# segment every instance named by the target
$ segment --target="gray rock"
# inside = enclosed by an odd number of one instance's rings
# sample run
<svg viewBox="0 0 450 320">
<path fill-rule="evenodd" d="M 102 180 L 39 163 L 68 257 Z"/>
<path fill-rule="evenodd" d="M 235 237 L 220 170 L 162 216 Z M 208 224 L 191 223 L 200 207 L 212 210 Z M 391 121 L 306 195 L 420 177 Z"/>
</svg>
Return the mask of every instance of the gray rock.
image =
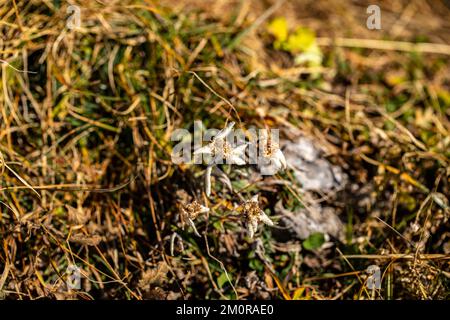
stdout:
<svg viewBox="0 0 450 320">
<path fill-rule="evenodd" d="M 342 187 L 347 182 L 347 177 L 340 167 L 332 165 L 330 162 L 321 156 L 321 150 L 309 139 L 302 136 L 293 142 L 287 141 L 283 142 L 283 151 L 288 165 L 294 172 L 294 176 L 300 183 L 303 190 L 326 192 Z"/>
<path fill-rule="evenodd" d="M 346 175 L 340 167 L 332 164 L 323 156 L 324 152 L 310 139 L 302 136 L 292 141 L 282 141 L 283 151 L 288 165 L 293 171 L 295 177 L 300 185 L 303 198 L 307 204 L 308 208 L 300 208 L 294 211 L 290 211 L 282 206 L 281 202 L 277 203 L 275 209 L 276 213 L 281 216 L 280 221 L 283 226 L 288 230 L 291 238 L 304 239 L 308 238 L 313 233 L 323 233 L 327 241 L 331 236 L 340 240 L 344 240 L 344 226 L 337 213 L 336 209 L 331 207 L 322 206 L 314 201 L 313 192 L 328 193 L 344 187 L 348 179 Z"/>
<path fill-rule="evenodd" d="M 323 208 L 318 205 L 310 206 L 307 208 L 301 208 L 293 212 L 284 208 L 280 202 L 277 202 L 275 209 L 276 213 L 281 216 L 280 224 L 287 228 L 291 236 L 300 239 L 307 239 L 311 234 L 319 232 L 343 241 L 344 235 L 344 226 L 334 209 L 330 207 L 325 207 Z"/>
</svg>

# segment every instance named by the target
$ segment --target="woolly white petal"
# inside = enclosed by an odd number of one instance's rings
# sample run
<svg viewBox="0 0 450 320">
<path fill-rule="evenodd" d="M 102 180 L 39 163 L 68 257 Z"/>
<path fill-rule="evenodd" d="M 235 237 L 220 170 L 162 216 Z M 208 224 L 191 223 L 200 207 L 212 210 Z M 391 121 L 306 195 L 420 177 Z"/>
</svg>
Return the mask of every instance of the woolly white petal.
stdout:
<svg viewBox="0 0 450 320">
<path fill-rule="evenodd" d="M 250 238 L 253 238 L 255 232 L 253 228 L 253 225 L 250 223 L 248 223 L 248 227 L 249 235 Z"/>
<path fill-rule="evenodd" d="M 171 256 L 174 256 L 174 242 L 176 237 L 176 233 L 174 233 L 171 235 L 170 242 L 170 252 Z"/>
<path fill-rule="evenodd" d="M 256 202 L 257 204 L 259 195 L 257 194 L 253 196 L 250 201 L 252 202 Z"/>
<path fill-rule="evenodd" d="M 272 168 L 274 172 L 277 172 L 281 167 L 282 169 L 282 164 L 280 160 L 276 157 L 272 157 L 271 160 L 271 164 L 273 168 Z"/>
<path fill-rule="evenodd" d="M 207 207 L 202 205 L 200 205 L 200 209 L 199 213 L 201 214 L 202 213 L 206 213 L 210 211 L 211 210 Z"/>
<path fill-rule="evenodd" d="M 205 176 L 205 192 L 208 197 L 210 196 L 211 192 L 211 178 L 212 166 L 208 166 L 206 169 Z"/>
<path fill-rule="evenodd" d="M 260 215 L 260 220 L 264 223 L 270 226 L 273 226 L 274 224 L 272 220 L 266 215 L 266 213 L 261 210 Z"/>
<path fill-rule="evenodd" d="M 283 153 L 280 149 L 278 149 L 275 155 L 275 156 L 280 162 L 282 166 L 280 166 L 284 169 L 288 168 L 287 167 L 287 165 L 285 157 Z"/>
<path fill-rule="evenodd" d="M 212 152 L 211 146 L 210 145 L 206 145 L 208 146 L 201 147 L 194 151 L 194 155 L 201 154 L 211 154 Z"/>
<path fill-rule="evenodd" d="M 192 227 L 194 232 L 196 236 L 201 237 L 197 230 L 195 225 L 193 221 L 189 218 L 188 217 L 188 221 L 191 226 Z"/>
<path fill-rule="evenodd" d="M 231 131 L 235 124 L 235 122 L 230 122 L 227 126 L 227 127 L 218 132 L 214 138 L 215 139 L 223 139 L 229 135 Z"/>
<path fill-rule="evenodd" d="M 268 136 L 268 131 L 267 129 L 263 129 L 261 130 L 260 130 L 259 134 L 259 138 L 260 142 L 266 142 L 267 142 L 269 135 Z M 265 144 L 267 143 L 263 143 Z"/>
<path fill-rule="evenodd" d="M 248 145 L 247 143 L 240 145 L 233 149 L 232 153 L 235 155 L 244 155 L 245 151 L 245 150 Z"/>
<path fill-rule="evenodd" d="M 227 163 L 232 164 L 240 165 L 244 165 L 246 164 L 245 160 L 244 160 L 238 156 L 234 155 L 230 156 L 227 160 Z"/>
<path fill-rule="evenodd" d="M 252 220 L 251 223 L 253 227 L 254 232 L 256 233 L 256 232 L 258 228 L 258 224 L 257 220 Z"/>
</svg>

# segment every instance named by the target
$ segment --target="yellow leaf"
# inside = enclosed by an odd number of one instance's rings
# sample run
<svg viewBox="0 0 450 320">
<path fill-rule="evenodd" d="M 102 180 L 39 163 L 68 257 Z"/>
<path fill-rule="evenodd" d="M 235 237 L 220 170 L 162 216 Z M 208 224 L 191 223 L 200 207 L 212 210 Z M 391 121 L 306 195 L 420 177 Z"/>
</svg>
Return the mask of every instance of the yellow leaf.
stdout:
<svg viewBox="0 0 450 320">
<path fill-rule="evenodd" d="M 276 284 L 279 289 L 285 300 L 292 300 L 288 292 L 281 282 L 280 280 L 275 274 L 271 273 L 273 279 L 274 279 Z"/>
<path fill-rule="evenodd" d="M 293 296 L 293 300 L 300 300 L 301 297 L 305 291 L 305 288 L 303 287 L 299 287 L 301 288 L 296 289 Z"/>
</svg>

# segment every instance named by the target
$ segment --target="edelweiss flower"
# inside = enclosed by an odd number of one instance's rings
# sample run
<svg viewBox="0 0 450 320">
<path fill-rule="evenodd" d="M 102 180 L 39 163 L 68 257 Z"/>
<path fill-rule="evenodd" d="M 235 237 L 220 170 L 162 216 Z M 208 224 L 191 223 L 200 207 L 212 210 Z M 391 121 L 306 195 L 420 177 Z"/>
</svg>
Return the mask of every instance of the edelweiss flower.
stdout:
<svg viewBox="0 0 450 320">
<path fill-rule="evenodd" d="M 210 209 L 202 205 L 196 201 L 194 199 L 194 201 L 188 204 L 181 205 L 180 207 L 181 215 L 183 223 L 184 223 L 188 222 L 191 226 L 193 229 L 195 234 L 200 237 L 200 235 L 197 230 L 196 228 L 193 220 L 194 220 L 201 214 L 209 212 Z"/>
<path fill-rule="evenodd" d="M 266 130 L 261 132 L 262 133 L 259 141 L 262 159 L 262 163 L 260 163 L 260 167 L 263 174 L 267 174 L 269 175 L 274 174 L 281 169 L 285 170 L 287 167 L 286 159 L 283 153 L 279 147 L 279 144 L 274 141 L 270 133 Z"/>
<path fill-rule="evenodd" d="M 258 223 L 261 222 L 265 223 L 266 225 L 273 226 L 274 224 L 273 222 L 259 206 L 258 201 L 258 195 L 254 195 L 249 201 L 245 201 L 240 207 L 240 210 L 244 216 L 249 232 L 250 239 L 251 237 L 252 239 L 258 228 Z"/>
<path fill-rule="evenodd" d="M 232 129 L 235 124 L 233 121 L 227 127 L 217 133 L 210 144 L 207 145 L 198 149 L 194 152 L 194 155 L 201 154 L 210 154 L 213 158 L 213 164 L 219 164 L 223 160 L 225 160 L 227 164 L 232 164 L 243 165 L 246 163 L 242 157 L 248 144 L 243 144 L 238 146 L 234 148 L 226 141 L 226 137 L 230 134 Z"/>
<path fill-rule="evenodd" d="M 232 129 L 235 124 L 233 121 L 227 127 L 217 133 L 213 139 L 211 143 L 194 151 L 194 155 L 203 154 L 210 154 L 214 160 L 208 166 L 206 170 L 205 175 L 206 195 L 209 196 L 211 192 L 211 181 L 210 183 L 212 168 L 214 165 L 222 163 L 223 159 L 228 164 L 244 165 L 245 161 L 243 158 L 247 144 L 243 144 L 233 148 L 226 140 L 226 137 L 230 134 Z"/>
</svg>

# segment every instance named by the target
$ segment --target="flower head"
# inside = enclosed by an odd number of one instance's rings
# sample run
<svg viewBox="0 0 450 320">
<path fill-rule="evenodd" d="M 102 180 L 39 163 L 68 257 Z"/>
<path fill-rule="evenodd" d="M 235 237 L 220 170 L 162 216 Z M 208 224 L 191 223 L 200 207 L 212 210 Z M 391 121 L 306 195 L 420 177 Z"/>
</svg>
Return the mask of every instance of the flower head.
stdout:
<svg viewBox="0 0 450 320">
<path fill-rule="evenodd" d="M 243 158 L 247 144 L 244 144 L 234 147 L 227 141 L 226 142 L 226 137 L 230 134 L 235 124 L 233 121 L 228 126 L 217 133 L 213 139 L 212 142 L 205 146 L 198 149 L 194 152 L 194 155 L 201 154 L 210 154 L 213 158 L 213 164 L 220 164 L 224 159 L 227 164 L 231 164 L 244 165 L 245 163 Z"/>
<path fill-rule="evenodd" d="M 226 137 L 230 134 L 235 124 L 236 123 L 232 122 L 226 126 L 227 127 L 218 132 L 213 139 L 211 143 L 194 151 L 194 155 L 203 154 L 209 154 L 213 157 L 213 161 L 208 166 L 205 173 L 205 184 L 206 194 L 208 198 L 211 193 L 211 175 L 212 169 L 214 165 L 222 163 L 223 159 L 228 164 L 244 165 L 245 163 L 244 157 L 247 144 L 243 144 L 235 147 L 233 147 L 226 141 Z"/>
<path fill-rule="evenodd" d="M 195 226 L 194 221 L 199 215 L 205 213 L 209 212 L 209 208 L 202 205 L 195 200 L 193 202 L 186 204 L 181 204 L 180 209 L 181 216 L 183 224 L 184 223 L 189 223 L 193 229 L 195 234 L 198 236 L 200 236 Z"/>
<path fill-rule="evenodd" d="M 249 231 L 249 235 L 252 239 L 257 230 L 259 222 L 262 222 L 267 225 L 272 226 L 274 225 L 274 223 L 259 206 L 258 201 L 258 195 L 254 195 L 250 200 L 244 202 L 240 207 L 240 209 L 243 215 Z"/>
<path fill-rule="evenodd" d="M 259 140 L 262 159 L 260 164 L 261 170 L 263 174 L 274 174 L 281 169 L 285 170 L 287 167 L 286 159 L 277 142 L 273 138 L 271 134 L 267 130 L 263 131 Z"/>
</svg>

